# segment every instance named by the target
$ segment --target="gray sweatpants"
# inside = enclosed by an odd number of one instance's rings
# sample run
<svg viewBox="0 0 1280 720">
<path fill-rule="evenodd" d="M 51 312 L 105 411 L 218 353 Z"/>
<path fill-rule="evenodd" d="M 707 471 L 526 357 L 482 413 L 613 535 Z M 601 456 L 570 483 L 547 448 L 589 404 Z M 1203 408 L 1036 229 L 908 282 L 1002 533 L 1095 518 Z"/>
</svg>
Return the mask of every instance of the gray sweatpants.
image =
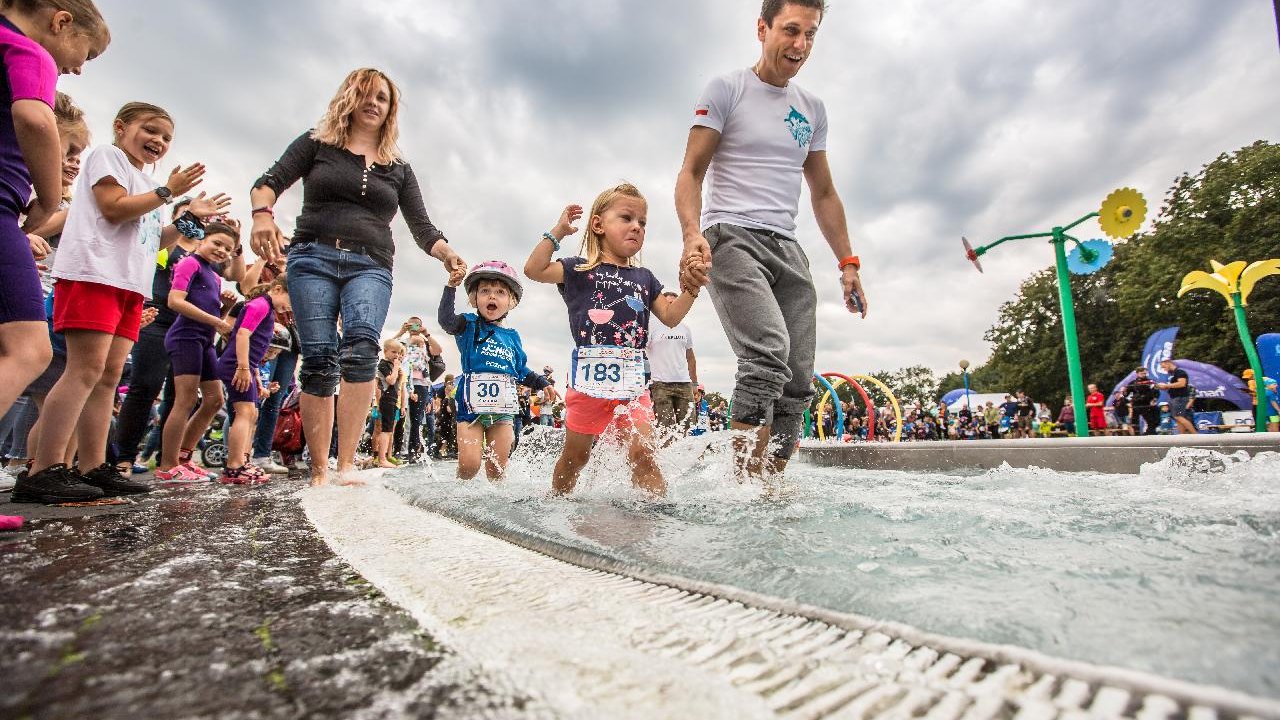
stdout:
<svg viewBox="0 0 1280 720">
<path fill-rule="evenodd" d="M 799 243 L 771 233 L 722 223 L 708 227 L 704 233 L 712 249 L 711 298 L 738 362 L 731 412 L 733 421 L 749 425 L 770 426 L 777 457 L 790 458 L 798 438 L 804 411 L 810 406 L 816 343 L 816 295 L 809 269 L 808 259 Z"/>
</svg>

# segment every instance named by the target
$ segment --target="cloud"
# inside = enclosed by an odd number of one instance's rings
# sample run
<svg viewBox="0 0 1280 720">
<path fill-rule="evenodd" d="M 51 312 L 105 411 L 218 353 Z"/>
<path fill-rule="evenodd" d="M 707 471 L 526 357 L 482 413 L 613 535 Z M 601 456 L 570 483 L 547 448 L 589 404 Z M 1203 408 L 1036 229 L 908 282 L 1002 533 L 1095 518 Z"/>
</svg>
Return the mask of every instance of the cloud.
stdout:
<svg viewBox="0 0 1280 720">
<path fill-rule="evenodd" d="M 799 83 L 825 99 L 831 119 L 830 162 L 848 213 L 873 312 L 866 322 L 842 309 L 832 258 L 803 199 L 798 226 L 819 290 L 819 368 L 850 372 L 923 364 L 947 371 L 963 356 L 978 364 L 988 353 L 981 336 L 1027 274 L 1052 262 L 1049 249 L 1034 241 L 1006 245 L 984 258 L 987 274 L 977 275 L 959 253 L 960 234 L 983 243 L 1010 233 L 1042 231 L 1090 212 L 1114 186 L 1138 186 L 1154 210 L 1174 176 L 1255 139 L 1273 139 L 1280 97 L 1258 89 L 1280 86 L 1274 19 L 1265 4 L 1236 0 L 1215 3 L 979 1 L 961 4 L 908 0 L 897 3 L 838 3 L 830 11 Z M 231 191 L 246 222 L 249 186 L 293 138 L 313 125 L 347 71 L 366 64 L 386 69 L 403 89 L 402 146 L 424 186 L 431 216 L 469 262 L 499 257 L 518 267 L 567 202 L 588 203 L 602 188 L 627 178 L 650 198 L 650 224 L 644 259 L 664 283 L 674 284 L 681 239 L 671 199 L 688 129 L 689 109 L 710 77 L 751 64 L 758 53 L 753 3 L 599 0 L 331 3 L 192 0 L 162 4 L 98 0 L 115 38 L 106 54 L 60 85 L 86 109 L 97 141 L 109 141 L 111 116 L 127 100 L 146 99 L 170 109 L 178 122 L 174 149 L 156 174 L 163 177 L 175 161 L 209 163 L 208 189 Z M 432 322 L 445 276 L 436 261 L 422 255 L 397 219 L 396 285 L 387 332 L 412 313 Z M 570 348 L 564 306 L 554 288 L 538 285 L 511 317 L 534 365 L 565 366 Z M 736 365 L 707 296 L 690 313 L 702 377 L 712 389 L 729 390 Z M 277 212 L 287 230 L 300 205 L 300 186 L 282 197 Z"/>
</svg>

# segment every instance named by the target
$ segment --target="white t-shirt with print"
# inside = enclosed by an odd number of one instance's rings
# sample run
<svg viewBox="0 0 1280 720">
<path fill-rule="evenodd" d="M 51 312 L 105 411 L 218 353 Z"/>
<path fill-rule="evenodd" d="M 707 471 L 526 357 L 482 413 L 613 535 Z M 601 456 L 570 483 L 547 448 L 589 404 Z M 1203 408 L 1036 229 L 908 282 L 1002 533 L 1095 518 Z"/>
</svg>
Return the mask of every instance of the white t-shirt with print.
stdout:
<svg viewBox="0 0 1280 720">
<path fill-rule="evenodd" d="M 649 340 L 646 352 L 650 363 L 651 381 L 673 383 L 690 383 L 691 379 L 686 352 L 694 347 L 690 330 L 683 322 L 674 328 L 668 328 L 655 317 L 651 315 Z"/>
<path fill-rule="evenodd" d="M 717 130 L 722 136 L 706 175 L 706 188 L 700 225 L 703 230 L 717 223 L 774 231 L 794 239 L 804 165 L 809 153 L 827 150 L 827 114 L 822 101 L 793 82 L 782 88 L 761 81 L 751 69 L 743 69 L 711 80 L 695 107 L 693 124 Z"/>
<path fill-rule="evenodd" d="M 164 206 L 133 220 L 112 224 L 104 218 L 93 193 L 93 187 L 105 177 L 111 176 L 130 196 L 149 192 L 161 185 L 130 163 L 124 151 L 113 145 L 99 145 L 85 154 L 60 242 L 53 270 L 53 278 L 97 283 L 134 292 L 146 297 L 150 294 L 163 223 Z"/>
</svg>

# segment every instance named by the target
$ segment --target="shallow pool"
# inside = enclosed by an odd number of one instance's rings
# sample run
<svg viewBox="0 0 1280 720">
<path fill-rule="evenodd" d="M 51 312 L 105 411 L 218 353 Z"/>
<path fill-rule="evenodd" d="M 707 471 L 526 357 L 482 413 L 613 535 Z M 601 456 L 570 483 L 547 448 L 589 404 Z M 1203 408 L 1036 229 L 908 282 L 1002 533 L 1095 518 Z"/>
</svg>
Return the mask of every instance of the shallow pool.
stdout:
<svg viewBox="0 0 1280 720">
<path fill-rule="evenodd" d="M 1102 475 L 1005 468 L 976 475 L 917 474 L 825 468 L 794 463 L 784 490 L 770 494 L 731 479 L 726 433 L 682 441 L 661 454 L 671 493 L 665 501 L 647 502 L 630 490 L 620 451 L 605 449 L 595 455 L 572 501 L 546 496 L 556 452 L 550 437 L 526 443 L 502 484 L 455 482 L 452 465 L 410 468 L 389 475 L 386 483 L 416 504 L 459 517 L 485 520 L 659 572 L 724 583 L 801 602 L 913 625 L 929 631 L 1032 648 L 1052 655 L 1143 670 L 1273 697 L 1280 696 L 1280 605 L 1275 597 L 1280 581 L 1280 453 L 1263 453 L 1251 459 L 1183 449 L 1136 475 Z"/>
</svg>

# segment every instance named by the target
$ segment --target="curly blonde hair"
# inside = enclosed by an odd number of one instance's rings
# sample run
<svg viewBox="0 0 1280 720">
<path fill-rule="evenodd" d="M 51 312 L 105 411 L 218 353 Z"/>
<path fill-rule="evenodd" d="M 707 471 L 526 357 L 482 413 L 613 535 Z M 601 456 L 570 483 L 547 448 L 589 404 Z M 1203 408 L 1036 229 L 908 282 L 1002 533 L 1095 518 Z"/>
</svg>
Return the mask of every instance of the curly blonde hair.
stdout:
<svg viewBox="0 0 1280 720">
<path fill-rule="evenodd" d="M 634 185 L 624 182 L 600 193 L 593 203 L 588 215 L 581 248 L 581 254 L 586 259 L 584 263 L 575 267 L 578 272 L 590 271 L 601 264 L 603 253 L 603 237 L 591 228 L 591 219 L 605 212 L 618 198 L 627 197 L 637 199 L 647 204 L 647 200 Z M 640 258 L 638 254 L 627 259 L 627 267 L 640 267 Z"/>
<path fill-rule="evenodd" d="M 387 116 L 381 129 L 377 150 L 377 161 L 386 165 L 402 158 L 397 143 L 399 134 L 397 118 L 400 99 L 400 93 L 397 86 L 385 73 L 373 68 L 360 68 L 349 73 L 328 106 L 326 111 L 311 134 L 312 138 L 320 142 L 338 147 L 344 147 L 350 138 L 351 118 L 365 98 L 375 90 L 377 79 L 385 80 L 390 90 L 390 100 Z"/>
</svg>

